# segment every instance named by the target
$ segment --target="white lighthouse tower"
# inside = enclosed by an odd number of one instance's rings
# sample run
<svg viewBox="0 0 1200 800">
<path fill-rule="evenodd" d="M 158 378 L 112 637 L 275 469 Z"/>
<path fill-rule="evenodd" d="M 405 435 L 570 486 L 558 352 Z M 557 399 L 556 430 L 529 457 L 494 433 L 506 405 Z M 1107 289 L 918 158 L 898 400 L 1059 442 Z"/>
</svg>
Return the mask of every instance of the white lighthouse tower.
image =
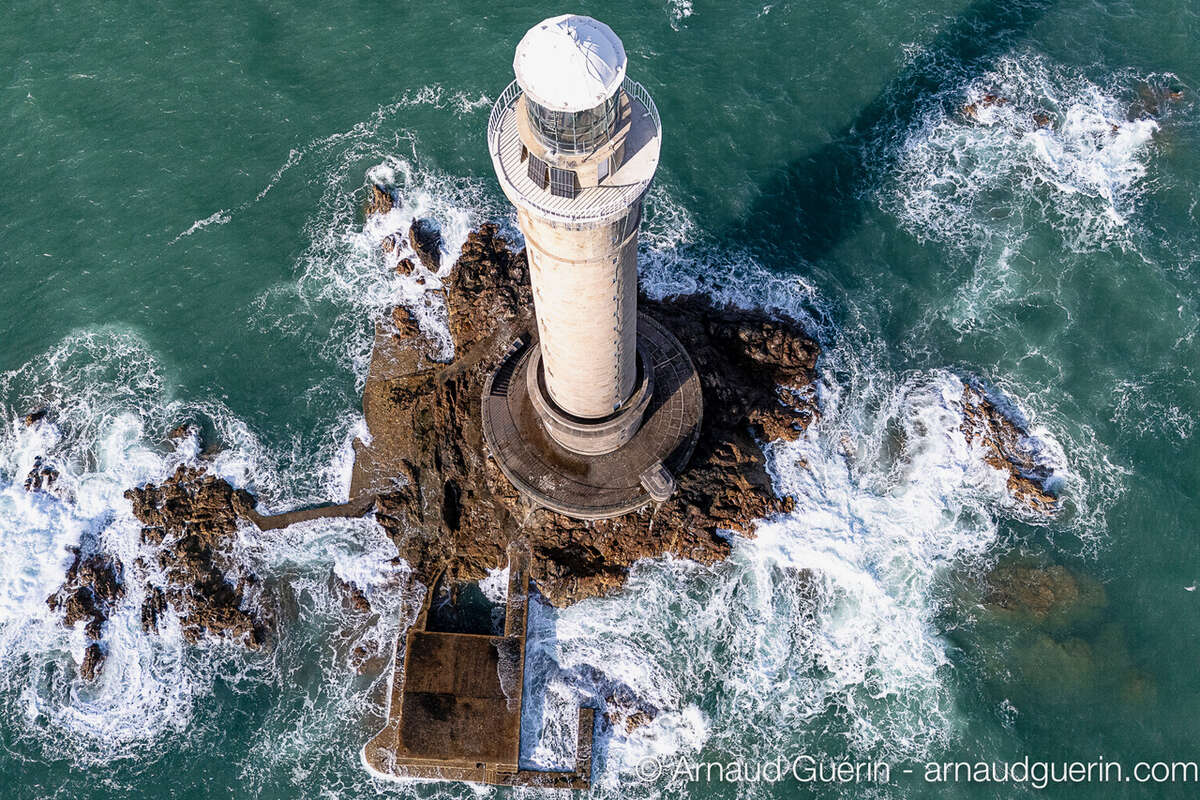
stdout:
<svg viewBox="0 0 1200 800">
<path fill-rule="evenodd" d="M 487 129 L 491 156 L 501 188 L 515 207 L 526 243 L 537 324 L 537 343 L 507 358 L 485 392 L 484 430 L 505 475 L 537 503 L 580 517 L 612 516 L 669 496 L 674 486 L 670 470 L 683 467 L 699 425 L 700 399 L 694 368 L 679 342 L 658 323 L 637 313 L 637 250 L 643 200 L 658 167 L 662 129 L 657 109 L 645 89 L 626 75 L 627 57 L 621 41 L 608 26 L 587 16 L 563 15 L 545 20 L 528 31 L 517 46 L 514 64 L 516 79 L 495 103 Z M 673 416 L 673 431 L 646 437 L 653 418 L 665 409 Z M 613 480 L 625 484 L 621 502 L 598 501 L 586 495 L 613 488 Z M 541 464 L 522 467 L 513 450 L 527 451 Z M 493 399 L 498 386 L 511 409 L 505 414 Z M 674 450 L 685 444 L 682 462 Z"/>
</svg>

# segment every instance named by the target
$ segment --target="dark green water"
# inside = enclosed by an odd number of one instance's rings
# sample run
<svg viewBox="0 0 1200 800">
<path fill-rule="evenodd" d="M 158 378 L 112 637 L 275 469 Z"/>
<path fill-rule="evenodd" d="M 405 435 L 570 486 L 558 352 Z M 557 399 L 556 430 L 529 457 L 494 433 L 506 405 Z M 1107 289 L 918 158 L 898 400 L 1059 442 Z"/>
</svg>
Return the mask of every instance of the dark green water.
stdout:
<svg viewBox="0 0 1200 800">
<path fill-rule="evenodd" d="M 371 179 L 394 179 L 403 199 L 397 226 L 414 214 L 436 218 L 453 252 L 472 226 L 491 218 L 512 224 L 483 144 L 488 108 L 509 81 L 513 46 L 533 22 L 568 9 L 603 18 L 624 38 L 631 75 L 651 90 L 665 123 L 664 153 L 643 236 L 643 285 L 653 294 L 696 289 L 800 317 L 822 341 L 822 423 L 798 444 L 770 447 L 778 484 L 798 505 L 712 570 L 677 561 L 641 564 L 623 595 L 532 615 L 526 761 L 551 766 L 577 704 L 616 698 L 657 713 L 637 734 L 600 730 L 595 794 L 613 797 L 1142 797 L 1194 797 L 1196 784 L 930 785 L 921 780 L 925 760 L 1200 761 L 1200 639 L 1198 459 L 1198 266 L 1200 7 L 1192 0 L 1140 2 L 613 3 L 601 5 L 292 3 L 117 6 L 77 2 L 8 7 L 1 30 L 3 134 L 0 138 L 0 412 L 0 782 L 5 797 L 475 797 L 468 786 L 378 783 L 360 768 L 357 751 L 377 723 L 379 678 L 355 673 L 356 646 L 384 653 L 399 630 L 400 595 L 413 590 L 373 522 L 324 522 L 238 544 L 277 589 L 281 640 L 267 655 L 141 634 L 136 586 L 105 633 L 111 655 L 97 686 L 74 679 L 84 640 L 51 619 L 43 600 L 61 582 L 66 546 L 92 539 L 130 564 L 138 557 L 137 527 L 120 492 L 195 455 L 161 442 L 178 421 L 201 420 L 225 446 L 214 468 L 276 508 L 344 494 L 373 314 L 408 301 L 434 337 L 442 330 L 438 306 L 425 307 L 421 288 L 391 273 L 378 246 L 386 223 L 364 229 L 359 206 Z M 1052 521 L 1024 513 L 958 430 L 962 381 L 980 381 L 1024 417 L 1065 501 Z M 894 766 L 887 786 L 639 782 L 643 759 L 749 760 L 800 755 L 885 760 Z M 983 609 L 981 574 L 1016 557 L 1070 569 L 1082 599 L 1040 621 Z M 19 486 L 37 454 L 58 465 L 70 490 L 67 501 L 28 495 Z M 355 621 L 330 587 L 330 570 L 363 586 L 381 616 Z M 27 430 L 18 417 L 42 403 L 56 409 L 56 424 Z"/>
</svg>

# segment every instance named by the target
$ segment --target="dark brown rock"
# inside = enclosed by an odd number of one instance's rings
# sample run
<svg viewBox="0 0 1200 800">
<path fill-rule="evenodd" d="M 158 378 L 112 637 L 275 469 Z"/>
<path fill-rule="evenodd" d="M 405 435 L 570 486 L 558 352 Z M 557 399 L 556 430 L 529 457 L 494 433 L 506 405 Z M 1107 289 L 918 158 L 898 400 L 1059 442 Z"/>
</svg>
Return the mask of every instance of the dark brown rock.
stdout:
<svg viewBox="0 0 1200 800">
<path fill-rule="evenodd" d="M 80 674 L 86 681 L 93 681 L 99 674 L 102 668 L 105 657 L 105 653 L 98 642 L 92 642 L 86 647 L 82 664 L 80 666 Z"/>
<path fill-rule="evenodd" d="M 258 579 L 232 557 L 231 546 L 240 517 L 253 513 L 254 500 L 246 491 L 235 489 L 227 482 L 200 469 L 182 466 L 161 485 L 148 484 L 125 492 L 142 527 L 142 541 L 158 545 L 157 562 L 166 579 L 160 595 L 151 590 L 142 610 L 143 627 L 156 628 L 168 604 L 179 614 L 184 636 L 192 642 L 207 634 L 235 640 L 256 649 L 266 641 L 267 623 L 262 612 L 248 604 L 248 595 L 258 586 Z"/>
<path fill-rule="evenodd" d="M 166 596 L 162 589 L 148 584 L 146 588 L 146 597 L 143 603 L 140 614 L 141 618 L 141 625 L 144 632 L 151 633 L 157 633 L 160 628 L 160 622 L 168 610 Z"/>
<path fill-rule="evenodd" d="M 1038 513 L 1054 513 L 1058 508 L 1058 499 L 1049 486 L 1054 471 L 1038 461 L 1028 433 L 1015 421 L 1007 416 L 979 389 L 965 384 L 962 399 L 962 418 L 961 429 L 969 444 L 980 443 L 985 451 L 984 459 L 990 466 L 1008 473 L 1007 487 L 1013 497 Z"/>
<path fill-rule="evenodd" d="M 405 339 L 416 338 L 421 335 L 420 327 L 412 313 L 409 309 L 403 306 L 397 306 L 393 309 L 392 316 L 398 336 Z"/>
<path fill-rule="evenodd" d="M 406 276 L 411 274 L 415 268 L 414 262 L 409 258 L 401 258 L 395 268 L 397 273 L 403 276 Z"/>
<path fill-rule="evenodd" d="M 73 561 L 66 574 L 63 584 L 56 593 L 47 598 L 47 604 L 53 612 L 62 613 L 62 625 L 73 628 L 80 620 L 85 622 L 85 634 L 89 640 L 80 669 L 81 676 L 90 681 L 96 677 L 106 655 L 99 642 L 102 638 L 105 624 L 114 607 L 124 597 L 123 568 L 119 559 L 100 553 L 83 554 L 81 549 L 75 548 Z"/>
<path fill-rule="evenodd" d="M 386 214 L 393 208 L 394 202 L 392 192 L 389 188 L 378 185 L 371 185 L 368 197 L 364 205 L 364 212 L 367 217 L 376 214 Z"/>
<path fill-rule="evenodd" d="M 442 237 L 435 223 L 427 219 L 415 219 L 410 226 L 408 234 L 410 244 L 423 266 L 430 271 L 435 273 L 440 269 Z"/>
<path fill-rule="evenodd" d="M 335 572 L 331 572 L 330 583 L 335 595 L 342 599 L 342 605 L 348 610 L 367 612 L 371 611 L 371 606 L 362 589 L 353 583 L 343 579 Z"/>
<path fill-rule="evenodd" d="M 40 456 L 35 458 L 34 464 L 24 482 L 24 489 L 29 492 L 44 491 L 52 491 L 59 477 L 59 472 L 45 463 Z"/>
<path fill-rule="evenodd" d="M 47 418 L 49 413 L 49 409 L 45 407 L 41 407 L 25 415 L 23 421 L 26 426 L 32 426 Z"/>
<path fill-rule="evenodd" d="M 118 559 L 99 552 L 84 556 L 81 550 L 75 549 L 73 562 L 67 570 L 63 584 L 58 591 L 47 599 L 47 603 L 52 611 L 63 613 L 63 625 L 72 627 L 81 620 L 88 620 L 87 632 L 90 638 L 100 639 L 100 631 L 112 608 L 124 596 L 123 567 Z"/>
</svg>

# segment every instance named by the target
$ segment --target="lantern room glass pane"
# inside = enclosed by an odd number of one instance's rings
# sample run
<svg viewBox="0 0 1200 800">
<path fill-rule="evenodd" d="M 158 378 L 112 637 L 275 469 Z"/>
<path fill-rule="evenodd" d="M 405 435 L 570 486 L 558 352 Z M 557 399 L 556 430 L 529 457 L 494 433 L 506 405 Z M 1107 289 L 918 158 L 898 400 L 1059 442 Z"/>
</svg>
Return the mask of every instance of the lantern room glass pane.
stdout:
<svg viewBox="0 0 1200 800">
<path fill-rule="evenodd" d="M 541 142 L 552 151 L 573 154 L 587 153 L 610 139 L 615 126 L 619 97 L 618 92 L 594 108 L 576 112 L 554 111 L 539 105 L 526 94 L 525 103 L 530 126 Z"/>
</svg>

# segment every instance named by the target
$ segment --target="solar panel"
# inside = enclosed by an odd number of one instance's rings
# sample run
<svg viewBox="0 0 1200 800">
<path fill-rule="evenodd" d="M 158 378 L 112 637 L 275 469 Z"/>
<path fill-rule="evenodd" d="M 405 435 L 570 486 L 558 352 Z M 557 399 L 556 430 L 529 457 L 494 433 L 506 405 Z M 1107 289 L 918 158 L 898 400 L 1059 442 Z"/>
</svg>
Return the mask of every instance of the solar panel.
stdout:
<svg viewBox="0 0 1200 800">
<path fill-rule="evenodd" d="M 549 168 L 550 190 L 551 194 L 555 196 L 567 198 L 575 198 L 577 194 L 575 171 L 551 167 Z"/>
<path fill-rule="evenodd" d="M 527 173 L 530 180 L 540 188 L 546 189 L 548 181 L 548 165 L 543 161 L 531 153 L 528 160 Z"/>
</svg>

